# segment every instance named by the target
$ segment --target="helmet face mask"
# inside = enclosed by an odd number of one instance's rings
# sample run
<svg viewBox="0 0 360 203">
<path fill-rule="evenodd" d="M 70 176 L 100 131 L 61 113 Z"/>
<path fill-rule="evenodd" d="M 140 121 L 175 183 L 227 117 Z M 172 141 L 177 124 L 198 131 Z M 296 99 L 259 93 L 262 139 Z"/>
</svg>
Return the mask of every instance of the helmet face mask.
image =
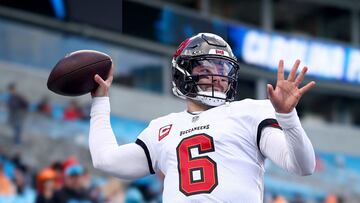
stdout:
<svg viewBox="0 0 360 203">
<path fill-rule="evenodd" d="M 221 37 L 208 33 L 201 33 L 193 37 L 184 41 L 180 46 L 172 61 L 173 73 L 173 93 L 177 96 L 184 99 L 186 98 L 201 102 L 202 103 L 209 106 L 218 106 L 226 102 L 233 101 L 236 92 L 237 76 L 239 65 L 228 44 Z"/>
</svg>

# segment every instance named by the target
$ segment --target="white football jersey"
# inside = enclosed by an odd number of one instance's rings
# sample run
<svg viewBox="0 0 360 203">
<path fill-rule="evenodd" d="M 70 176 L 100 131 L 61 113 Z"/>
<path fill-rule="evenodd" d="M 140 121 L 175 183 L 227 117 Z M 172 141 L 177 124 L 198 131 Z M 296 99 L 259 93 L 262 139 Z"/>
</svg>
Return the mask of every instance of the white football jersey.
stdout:
<svg viewBox="0 0 360 203">
<path fill-rule="evenodd" d="M 145 130 L 140 134 L 136 143 L 143 147 L 148 159 L 150 172 L 160 171 L 165 175 L 163 197 L 163 202 L 225 202 L 248 203 L 258 203 L 263 202 L 263 196 L 264 188 L 263 184 L 264 166 L 264 158 L 258 147 L 259 137 L 262 128 L 268 126 L 279 127 L 275 119 L 275 112 L 269 100 L 255 100 L 248 99 L 219 106 L 200 113 L 196 115 L 186 111 L 175 113 L 153 120 Z"/>
</svg>

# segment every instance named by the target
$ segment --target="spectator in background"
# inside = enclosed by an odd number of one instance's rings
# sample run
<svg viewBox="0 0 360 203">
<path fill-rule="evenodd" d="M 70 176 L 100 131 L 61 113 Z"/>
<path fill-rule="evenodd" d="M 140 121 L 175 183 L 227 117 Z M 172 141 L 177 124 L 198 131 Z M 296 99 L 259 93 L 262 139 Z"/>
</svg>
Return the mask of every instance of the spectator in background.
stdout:
<svg viewBox="0 0 360 203">
<path fill-rule="evenodd" d="M 76 120 L 81 118 L 82 116 L 82 112 L 80 108 L 79 107 L 78 102 L 77 104 L 76 100 L 71 100 L 67 107 L 66 106 L 64 112 L 63 116 L 64 120 Z"/>
<path fill-rule="evenodd" d="M 275 195 L 271 203 L 288 203 L 288 202 L 285 197 L 284 197 L 280 195 Z"/>
<path fill-rule="evenodd" d="M 103 185 L 102 190 L 105 199 L 107 203 L 113 203 L 122 202 L 126 202 L 125 200 L 123 184 L 122 183 L 119 179 L 115 178 L 111 178 Z M 138 192 L 140 199 L 143 200 L 143 199 L 140 192 Z M 128 200 L 132 198 L 128 196 Z"/>
<path fill-rule="evenodd" d="M 325 201 L 323 202 L 326 203 L 341 203 L 345 202 L 343 200 L 343 198 L 339 197 L 336 195 L 332 193 L 329 193 L 326 197 Z"/>
<path fill-rule="evenodd" d="M 14 195 L 15 188 L 14 187 L 14 186 L 7 176 L 5 174 L 3 168 L 3 164 L 0 160 L 0 196 L 10 196 Z"/>
<path fill-rule="evenodd" d="M 104 202 L 104 198 L 101 192 L 102 192 L 101 189 L 100 184 L 93 181 L 92 176 L 90 172 L 87 168 L 84 168 L 83 175 L 83 185 L 85 190 L 88 195 L 89 193 L 90 198 L 96 202 Z"/>
<path fill-rule="evenodd" d="M 22 156 L 20 152 L 15 152 L 11 159 L 11 161 L 15 166 L 18 169 L 24 172 L 25 173 L 27 173 L 29 169 L 28 170 L 28 166 L 26 166 L 25 162 L 24 164 L 21 158 Z"/>
<path fill-rule="evenodd" d="M 38 195 L 36 199 L 36 203 L 54 203 L 53 196 L 55 192 L 56 189 L 55 184 L 56 173 L 54 169 L 50 168 L 46 168 L 41 171 L 40 171 L 38 175 L 37 174 L 36 183 L 37 191 Z"/>
<path fill-rule="evenodd" d="M 74 164 L 67 166 L 64 170 L 64 187 L 55 193 L 53 201 L 56 203 L 67 203 L 72 202 L 91 203 L 96 201 L 92 200 L 90 196 L 86 190 L 84 184 L 84 168 L 79 164 Z"/>
<path fill-rule="evenodd" d="M 14 181 L 16 190 L 16 194 L 14 199 L 12 203 L 32 203 L 34 202 L 36 198 L 36 194 L 34 190 L 30 187 L 26 181 L 25 176 L 25 174 L 23 170 L 19 168 L 16 168 L 14 174 Z"/>
<path fill-rule="evenodd" d="M 52 163 L 50 167 L 55 172 L 55 176 L 54 181 L 56 191 L 57 190 L 61 189 L 63 185 L 63 163 L 59 162 L 61 161 L 57 161 L 53 163 Z"/>
<path fill-rule="evenodd" d="M 8 87 L 9 95 L 7 104 L 9 116 L 8 119 L 9 124 L 12 128 L 13 132 L 14 143 L 18 145 L 19 144 L 21 143 L 21 137 L 22 129 L 28 106 L 28 103 L 26 99 L 21 95 L 17 92 L 16 85 L 12 83 Z"/>
<path fill-rule="evenodd" d="M 37 110 L 39 113 L 48 117 L 50 117 L 52 112 L 52 107 L 47 96 L 44 96 L 40 101 L 37 107 Z"/>
<path fill-rule="evenodd" d="M 296 203 L 305 203 L 306 202 L 303 197 L 300 193 L 296 193 L 294 197 L 294 200 L 291 202 Z"/>
<path fill-rule="evenodd" d="M 128 203 L 144 203 L 145 201 L 143 196 L 139 190 L 136 188 L 132 187 L 128 189 L 125 196 L 125 201 L 123 202 Z"/>
</svg>

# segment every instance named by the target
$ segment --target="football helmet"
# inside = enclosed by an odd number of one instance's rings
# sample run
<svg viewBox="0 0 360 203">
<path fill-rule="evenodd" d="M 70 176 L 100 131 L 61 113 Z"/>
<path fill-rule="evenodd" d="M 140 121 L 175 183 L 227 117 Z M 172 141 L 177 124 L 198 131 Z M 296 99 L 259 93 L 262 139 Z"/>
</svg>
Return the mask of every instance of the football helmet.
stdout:
<svg viewBox="0 0 360 203">
<path fill-rule="evenodd" d="M 219 36 L 209 33 L 200 33 L 187 39 L 180 44 L 172 60 L 172 68 L 173 78 L 172 83 L 173 89 L 173 93 L 177 96 L 184 99 L 188 98 L 202 103 L 209 106 L 218 106 L 226 102 L 233 101 L 236 93 L 237 79 L 237 74 L 239 69 L 239 65 L 228 43 Z"/>
</svg>

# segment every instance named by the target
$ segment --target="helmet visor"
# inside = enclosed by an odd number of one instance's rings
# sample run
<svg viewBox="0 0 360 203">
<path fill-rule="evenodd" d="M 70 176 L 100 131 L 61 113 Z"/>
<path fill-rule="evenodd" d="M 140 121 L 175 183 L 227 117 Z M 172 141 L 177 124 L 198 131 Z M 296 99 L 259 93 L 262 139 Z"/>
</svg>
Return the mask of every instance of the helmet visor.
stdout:
<svg viewBox="0 0 360 203">
<path fill-rule="evenodd" d="M 206 91 L 206 92 L 210 91 L 212 92 L 216 91 L 226 93 L 229 89 L 231 83 L 235 82 L 236 78 L 236 74 L 238 67 L 237 63 L 235 63 L 229 60 L 220 58 L 205 58 L 207 59 L 197 60 L 195 59 L 191 61 L 192 71 L 192 78 L 195 78 L 196 84 L 198 88 L 202 91 Z"/>
<path fill-rule="evenodd" d="M 234 77 L 237 69 L 238 69 L 238 65 L 235 63 L 229 60 L 221 58 L 207 58 L 205 59 L 194 59 L 190 62 L 192 69 L 192 75 L 200 75 L 198 76 L 205 75 L 213 75 L 230 77 Z"/>
</svg>

